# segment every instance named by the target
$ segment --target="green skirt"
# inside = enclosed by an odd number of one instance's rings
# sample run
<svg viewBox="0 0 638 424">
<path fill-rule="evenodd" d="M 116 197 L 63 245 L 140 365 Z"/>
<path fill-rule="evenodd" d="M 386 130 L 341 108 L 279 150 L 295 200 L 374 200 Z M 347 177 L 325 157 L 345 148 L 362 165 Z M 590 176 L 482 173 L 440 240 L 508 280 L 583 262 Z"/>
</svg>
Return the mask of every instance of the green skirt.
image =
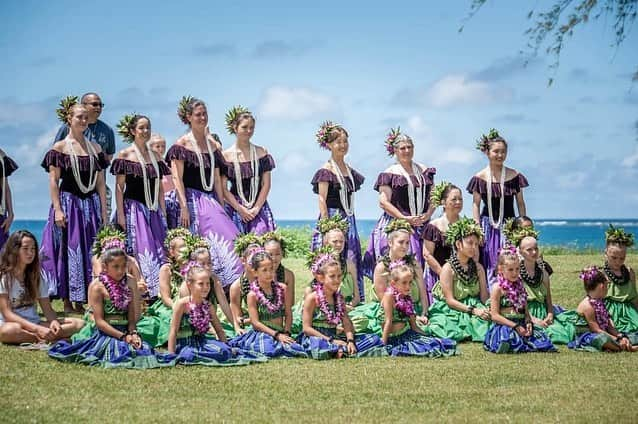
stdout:
<svg viewBox="0 0 638 424">
<path fill-rule="evenodd" d="M 619 332 L 628 333 L 638 332 L 638 312 L 632 302 L 619 302 L 605 298 L 605 305 L 613 322 L 615 327 Z"/>
<path fill-rule="evenodd" d="M 440 338 L 447 338 L 459 341 L 470 340 L 476 342 L 483 342 L 486 334 L 489 328 L 490 322 L 473 315 L 450 308 L 444 300 L 437 300 L 429 309 L 430 330 L 433 335 Z M 487 307 L 481 303 L 479 299 L 475 297 L 469 297 L 460 301 L 463 305 L 487 309 Z"/>
<path fill-rule="evenodd" d="M 137 330 L 141 338 L 152 346 L 156 347 L 161 346 L 167 343 L 170 329 L 170 324 L 173 312 L 172 309 L 165 305 L 161 299 L 157 299 L 145 312 L 137 324 Z"/>
<path fill-rule="evenodd" d="M 573 340 L 576 336 L 575 321 L 577 318 L 575 311 L 565 311 L 565 312 L 555 315 L 553 324 L 543 329 L 553 343 L 558 344 L 567 344 Z M 535 300 L 528 302 L 528 309 L 531 316 L 538 319 L 544 319 L 547 315 L 547 310 L 545 304 Z"/>
</svg>

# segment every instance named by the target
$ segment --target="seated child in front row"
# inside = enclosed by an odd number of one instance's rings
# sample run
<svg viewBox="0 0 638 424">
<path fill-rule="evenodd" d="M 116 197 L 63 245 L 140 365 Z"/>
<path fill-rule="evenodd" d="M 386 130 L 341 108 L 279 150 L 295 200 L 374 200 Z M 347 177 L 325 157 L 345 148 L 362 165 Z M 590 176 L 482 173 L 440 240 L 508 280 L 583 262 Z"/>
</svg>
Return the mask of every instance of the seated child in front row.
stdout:
<svg viewBox="0 0 638 424">
<path fill-rule="evenodd" d="M 569 348 L 585 351 L 607 351 L 616 352 L 621 350 L 632 351 L 638 351 L 638 334 L 625 334 L 618 331 L 615 327 L 605 306 L 604 299 L 608 291 L 608 281 L 605 275 L 594 266 L 585 268 L 579 276 L 583 282 L 587 296 L 581 301 L 576 310 L 579 316 L 576 326 L 577 338 L 568 345 Z"/>
<path fill-rule="evenodd" d="M 233 319 L 232 324 L 235 334 L 240 335 L 246 333 L 251 323 L 248 313 L 247 302 L 247 296 L 250 291 L 250 283 L 255 280 L 256 276 L 249 263 L 249 259 L 254 252 L 262 248 L 259 237 L 252 233 L 248 233 L 238 236 L 235 240 L 235 251 L 240 258 L 244 271 L 236 281 L 232 283 L 229 290 L 230 304 Z M 228 324 L 222 322 L 223 327 Z"/>
<path fill-rule="evenodd" d="M 8 344 L 32 343 L 36 347 L 45 347 L 46 343 L 69 337 L 83 327 L 83 320 L 72 318 L 58 319 L 50 304 L 47 282 L 41 280 L 40 267 L 37 242 L 33 234 L 27 231 L 19 230 L 10 235 L 1 253 L 0 260 L 0 342 Z M 40 304 L 47 321 L 42 322 L 37 312 L 36 301 Z"/>
<path fill-rule="evenodd" d="M 515 248 L 511 247 L 502 248 L 498 258 L 498 271 L 497 282 L 492 287 L 490 302 L 490 308 L 492 323 L 485 337 L 484 348 L 493 353 L 554 352 L 556 349 L 542 328 L 534 326 L 527 305 L 527 294 L 520 276 L 520 270 L 519 259 Z"/>
</svg>

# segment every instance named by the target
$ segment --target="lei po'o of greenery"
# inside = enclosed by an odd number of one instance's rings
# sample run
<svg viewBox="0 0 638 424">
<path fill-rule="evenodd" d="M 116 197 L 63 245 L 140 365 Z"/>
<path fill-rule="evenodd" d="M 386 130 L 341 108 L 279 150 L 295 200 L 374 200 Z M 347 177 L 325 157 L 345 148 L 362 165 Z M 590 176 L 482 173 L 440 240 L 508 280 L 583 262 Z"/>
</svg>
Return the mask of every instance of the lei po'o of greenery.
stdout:
<svg viewBox="0 0 638 424">
<path fill-rule="evenodd" d="M 234 126 L 237 122 L 240 115 L 245 114 L 250 114 L 251 112 L 246 108 L 240 105 L 236 105 L 231 108 L 225 115 L 226 128 L 229 134 L 235 134 Z"/>
<path fill-rule="evenodd" d="M 485 152 L 489 149 L 489 143 L 498 140 L 503 140 L 499 133 L 496 129 L 492 128 L 487 135 L 483 134 L 476 143 L 476 149 Z"/>
<path fill-rule="evenodd" d="M 327 245 L 319 248 L 314 251 L 311 251 L 306 254 L 306 262 L 305 260 L 306 267 L 315 274 L 322 264 L 327 260 L 333 260 L 339 263 L 339 259 L 334 250 L 331 246 Z"/>
<path fill-rule="evenodd" d="M 330 231 L 336 229 L 340 230 L 345 235 L 347 234 L 349 226 L 348 222 L 339 215 L 337 214 L 331 217 L 325 218 L 321 218 L 318 222 L 317 227 L 322 236 L 326 234 Z"/>
<path fill-rule="evenodd" d="M 70 115 L 71 108 L 77 104 L 78 104 L 79 100 L 78 96 L 66 96 L 59 101 L 59 106 L 56 110 L 56 114 L 59 120 L 64 123 L 68 123 L 68 118 Z"/>
<path fill-rule="evenodd" d="M 107 241 L 112 240 L 120 240 L 123 244 L 126 239 L 126 234 L 122 231 L 111 225 L 108 225 L 101 228 L 96 235 L 96 237 L 92 247 L 92 255 L 98 257 L 101 255 L 104 246 Z"/>
<path fill-rule="evenodd" d="M 170 230 L 168 230 L 164 243 L 165 248 L 170 251 L 172 241 L 177 238 L 183 238 L 186 243 L 188 239 L 193 234 L 186 228 L 182 227 L 178 227 Z"/>
<path fill-rule="evenodd" d="M 401 230 L 405 230 L 411 234 L 414 230 L 407 220 L 403 219 L 394 219 L 388 223 L 384 230 L 385 234 L 389 234 L 395 231 Z"/>
<path fill-rule="evenodd" d="M 136 115 L 135 113 L 131 113 L 123 116 L 118 123 L 116 127 L 118 133 L 122 138 L 124 142 L 130 143 L 134 141 L 134 136 L 131 131 L 131 125 Z"/>
<path fill-rule="evenodd" d="M 481 227 L 472 219 L 466 217 L 462 217 L 457 221 L 449 225 L 446 234 L 446 243 L 451 246 L 455 246 L 455 242 L 469 236 L 473 235 L 477 236 L 480 242 L 482 242 L 484 236 Z"/>
<path fill-rule="evenodd" d="M 628 248 L 634 246 L 634 234 L 626 232 L 623 228 L 613 226 L 611 223 L 605 233 L 606 244 L 618 244 L 624 246 Z"/>
<path fill-rule="evenodd" d="M 443 194 L 447 188 L 451 183 L 443 181 L 433 186 L 430 199 L 432 205 L 437 206 L 437 207 L 441 205 L 443 201 Z"/>
<path fill-rule="evenodd" d="M 271 241 L 275 241 L 279 244 L 282 251 L 283 258 L 287 256 L 287 250 L 286 239 L 283 235 L 276 231 L 265 232 L 261 237 L 261 245 L 265 246 L 267 242 Z"/>
<path fill-rule="evenodd" d="M 235 253 L 241 256 L 249 246 L 254 245 L 263 246 L 263 242 L 262 238 L 258 236 L 253 233 L 248 233 L 238 236 L 235 240 L 234 245 L 234 249 Z"/>
</svg>

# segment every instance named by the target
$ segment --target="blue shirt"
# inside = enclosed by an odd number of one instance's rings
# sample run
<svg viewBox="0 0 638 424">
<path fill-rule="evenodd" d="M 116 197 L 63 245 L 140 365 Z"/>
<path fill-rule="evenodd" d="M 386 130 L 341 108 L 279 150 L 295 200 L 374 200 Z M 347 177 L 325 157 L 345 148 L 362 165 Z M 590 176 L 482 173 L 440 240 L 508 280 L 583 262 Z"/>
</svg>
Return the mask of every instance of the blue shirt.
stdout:
<svg viewBox="0 0 638 424">
<path fill-rule="evenodd" d="M 104 153 L 108 155 L 114 155 L 115 151 L 115 139 L 113 130 L 106 124 L 102 121 L 98 119 L 95 124 L 89 124 L 87 128 L 84 132 L 84 135 L 87 139 L 100 145 Z M 69 129 L 68 124 L 63 124 L 56 134 L 54 142 L 60 141 L 68 135 Z"/>
</svg>

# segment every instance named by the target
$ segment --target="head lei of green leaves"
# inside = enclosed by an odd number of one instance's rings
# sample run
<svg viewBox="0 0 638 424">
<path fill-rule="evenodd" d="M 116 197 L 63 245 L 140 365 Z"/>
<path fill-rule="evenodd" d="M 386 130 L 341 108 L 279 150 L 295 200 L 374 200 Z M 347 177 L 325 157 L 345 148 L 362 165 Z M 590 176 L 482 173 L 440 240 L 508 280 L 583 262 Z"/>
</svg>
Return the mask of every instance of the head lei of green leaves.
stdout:
<svg viewBox="0 0 638 424">
<path fill-rule="evenodd" d="M 319 231 L 322 236 L 335 229 L 339 230 L 345 235 L 348 231 L 349 225 L 347 221 L 339 215 L 333 215 L 332 217 L 322 218 L 319 220 L 317 226 Z"/>
<path fill-rule="evenodd" d="M 492 128 L 487 135 L 483 134 L 476 142 L 476 149 L 480 151 L 486 153 L 489 149 L 489 143 L 496 141 L 505 141 L 500 135 L 496 129 Z"/>
<path fill-rule="evenodd" d="M 412 254 L 406 254 L 401 260 L 407 265 L 414 268 L 416 264 L 415 256 Z M 389 273 L 390 265 L 393 261 L 391 261 L 389 254 L 386 254 L 382 256 L 379 260 L 385 267 L 386 271 L 388 271 Z"/>
<path fill-rule="evenodd" d="M 277 231 L 271 231 L 264 233 L 261 237 L 261 244 L 265 247 L 266 244 L 271 241 L 276 241 L 279 245 L 283 254 L 284 258 L 287 254 L 287 246 L 285 237 Z"/>
<path fill-rule="evenodd" d="M 100 256 L 103 250 L 106 245 L 112 244 L 108 242 L 117 240 L 122 243 L 112 243 L 119 245 L 124 244 L 126 239 L 126 234 L 122 231 L 114 226 L 110 225 L 106 225 L 100 229 L 96 235 L 96 237 L 92 247 L 92 255 L 98 257 Z"/>
<path fill-rule="evenodd" d="M 388 235 L 396 231 L 402 230 L 412 234 L 414 231 L 412 227 L 407 220 L 403 219 L 392 219 L 387 225 L 383 231 Z"/>
<path fill-rule="evenodd" d="M 443 195 L 448 187 L 452 184 L 446 181 L 442 181 L 436 185 L 432 188 L 430 200 L 431 204 L 438 207 L 442 204 L 443 200 Z"/>
<path fill-rule="evenodd" d="M 193 234 L 187 229 L 183 227 L 178 227 L 168 231 L 164 243 L 164 245 L 167 250 L 171 249 L 171 244 L 174 239 L 179 238 L 183 238 L 185 243 L 189 237 Z"/>
<path fill-rule="evenodd" d="M 522 240 L 527 237 L 531 237 L 538 240 L 540 232 L 531 227 L 523 227 L 517 229 L 512 232 L 506 237 L 514 246 L 519 247 Z"/>
<path fill-rule="evenodd" d="M 69 118 L 71 115 L 71 111 L 74 106 L 79 104 L 79 100 L 78 96 L 66 96 L 60 100 L 58 108 L 56 110 L 56 114 L 59 120 L 64 123 L 68 125 Z"/>
<path fill-rule="evenodd" d="M 127 114 L 122 117 L 118 123 L 116 127 L 117 129 L 117 133 L 121 136 L 123 141 L 127 143 L 132 143 L 134 140 L 133 129 L 133 125 L 135 118 L 138 115 L 135 113 L 130 113 L 132 114 Z"/>
<path fill-rule="evenodd" d="M 191 103 L 196 100 L 193 96 L 189 95 L 184 95 L 180 100 L 178 104 L 177 114 L 183 124 L 189 125 L 188 116 L 192 111 Z"/>
<path fill-rule="evenodd" d="M 449 225 L 446 234 L 446 243 L 451 246 L 455 246 L 455 242 L 469 236 L 474 235 L 482 242 L 484 236 L 481 227 L 472 219 L 466 217 L 462 217 L 457 221 Z"/>
<path fill-rule="evenodd" d="M 634 235 L 625 231 L 622 227 L 615 227 L 611 223 L 605 233 L 606 245 L 617 244 L 628 248 L 634 246 Z"/>
<path fill-rule="evenodd" d="M 308 269 L 314 274 L 319 270 L 322 264 L 329 260 L 334 261 L 340 264 L 340 260 L 338 255 L 334 251 L 332 246 L 327 245 L 319 248 L 313 251 L 309 251 L 306 255 L 306 259 L 305 264 Z"/>
<path fill-rule="evenodd" d="M 237 255 L 242 256 L 248 247 L 252 245 L 263 246 L 263 242 L 262 238 L 258 236 L 253 233 L 246 233 L 248 234 L 243 234 L 237 237 L 234 242 L 234 250 Z"/>
<path fill-rule="evenodd" d="M 225 115 L 225 122 L 227 131 L 231 134 L 235 134 L 235 127 L 239 121 L 243 117 L 250 117 L 254 119 L 251 112 L 246 108 L 240 105 L 236 105 L 231 108 Z"/>
</svg>

